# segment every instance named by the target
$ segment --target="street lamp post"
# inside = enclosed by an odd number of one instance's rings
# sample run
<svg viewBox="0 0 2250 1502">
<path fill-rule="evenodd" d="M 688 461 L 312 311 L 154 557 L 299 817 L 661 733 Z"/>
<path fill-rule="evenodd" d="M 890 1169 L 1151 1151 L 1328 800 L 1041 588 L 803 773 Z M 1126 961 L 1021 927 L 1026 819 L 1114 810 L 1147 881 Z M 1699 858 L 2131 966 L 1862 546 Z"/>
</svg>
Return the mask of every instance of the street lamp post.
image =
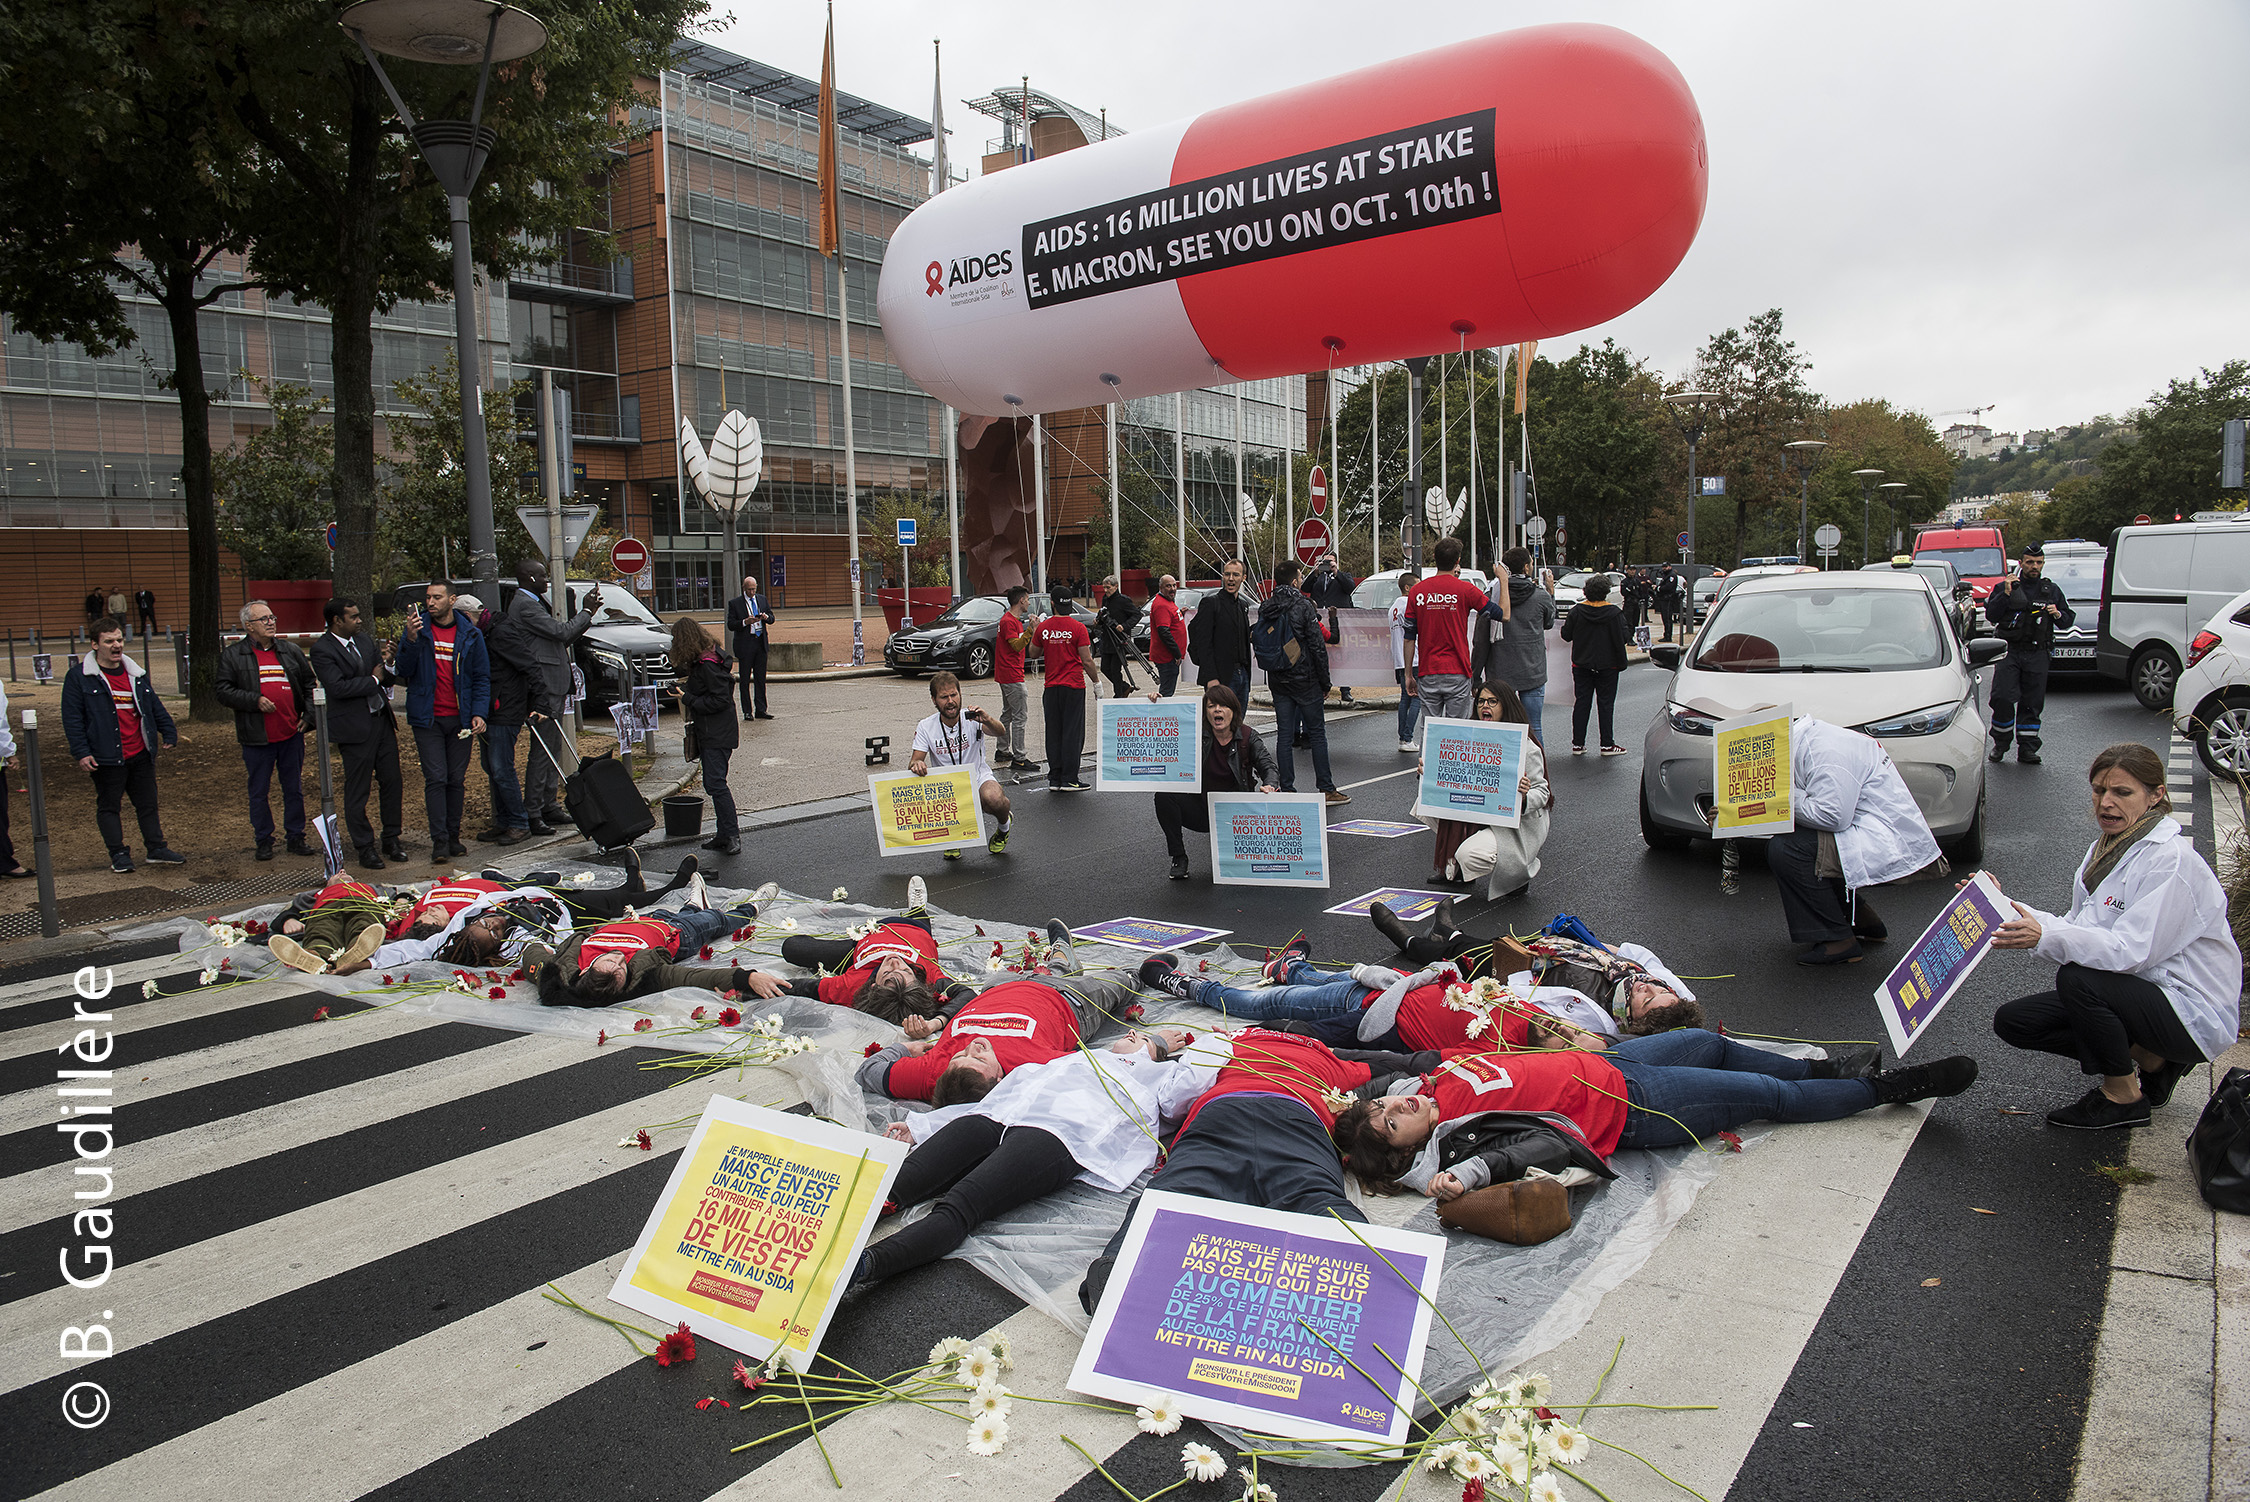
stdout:
<svg viewBox="0 0 2250 1502">
<path fill-rule="evenodd" d="M 1863 491 L 1863 531 L 1862 566 L 1870 561 L 1869 552 L 1872 490 L 1875 481 L 1881 479 L 1885 472 L 1875 468 L 1865 468 L 1851 472 L 1860 481 Z"/>
<path fill-rule="evenodd" d="M 1809 480 L 1828 444 L 1820 440 L 1797 440 L 1782 445 L 1789 456 L 1789 463 L 1801 476 L 1801 497 L 1798 557 L 1800 562 L 1808 555 L 1810 539 L 1809 526 Z"/>
<path fill-rule="evenodd" d="M 362 0 L 339 16 L 339 23 L 355 40 L 450 201 L 453 283 L 471 570 L 481 598 L 498 606 L 498 568 L 474 304 L 474 280 L 468 212 L 469 196 L 496 140 L 496 132 L 480 123 L 492 65 L 525 57 L 546 45 L 547 28 L 529 13 L 492 0 Z M 376 54 L 426 63 L 480 66 L 470 120 L 415 120 Z"/>
<path fill-rule="evenodd" d="M 1893 539 L 1891 547 L 1887 549 L 1887 553 L 1895 551 L 1896 524 L 1898 503 L 1901 494 L 1909 488 L 1905 482 L 1887 482 L 1877 487 L 1886 493 L 1887 518 L 1888 522 L 1887 537 Z"/>
<path fill-rule="evenodd" d="M 1674 419 L 1688 447 L 1687 547 L 1685 565 L 1691 571 L 1688 583 L 1691 592 L 1693 585 L 1692 570 L 1696 556 L 1696 508 L 1698 485 L 1696 463 L 1696 450 L 1705 426 L 1704 406 L 1719 400 L 1719 393 L 1701 390 L 1689 390 L 1666 395 L 1663 400 L 1673 408 Z"/>
<path fill-rule="evenodd" d="M 1894 520 L 1894 533 L 1893 540 L 1895 548 L 1903 548 L 1904 544 L 1902 529 L 1897 528 Z M 1914 494 L 1908 494 L 1903 498 L 1910 506 L 1920 502 L 1924 497 Z"/>
</svg>

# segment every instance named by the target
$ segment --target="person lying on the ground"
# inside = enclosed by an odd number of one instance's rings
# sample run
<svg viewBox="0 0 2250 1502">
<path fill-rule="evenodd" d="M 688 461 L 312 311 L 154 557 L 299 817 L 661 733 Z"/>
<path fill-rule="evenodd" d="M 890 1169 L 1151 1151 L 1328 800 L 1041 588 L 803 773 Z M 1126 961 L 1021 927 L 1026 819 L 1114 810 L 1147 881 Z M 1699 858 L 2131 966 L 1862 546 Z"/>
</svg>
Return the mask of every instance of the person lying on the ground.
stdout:
<svg viewBox="0 0 2250 1502">
<path fill-rule="evenodd" d="M 941 1258 L 957 1248 L 980 1224 L 1080 1180 L 1115 1194 L 1127 1189 L 1158 1160 L 1158 1144 L 1214 1079 L 1228 1052 L 1225 1035 L 1187 1052 L 1195 1037 L 1181 1028 L 1129 1032 L 1103 1050 L 1079 1049 L 1049 1062 L 1019 1066 L 980 1101 L 911 1115 L 885 1129 L 892 1139 L 916 1144 L 894 1183 L 890 1199 L 898 1210 L 935 1199 L 926 1217 L 867 1247 L 852 1282 L 872 1282 Z"/>
<path fill-rule="evenodd" d="M 628 864 L 626 882 L 606 889 L 562 888 L 559 873 L 534 871 L 460 909 L 444 928 L 423 936 L 394 939 L 348 970 L 339 963 L 338 975 L 362 969 L 401 967 L 425 960 L 475 967 L 519 964 L 534 945 L 555 950 L 579 930 L 628 916 L 684 888 L 689 890 L 688 906 L 707 906 L 696 857 L 688 856 L 665 885 L 652 892 L 646 889 L 637 859 Z M 770 894 L 762 889 L 751 901 L 765 901 Z"/>
<path fill-rule="evenodd" d="M 524 968 L 536 975 L 541 1004 L 600 1008 L 671 988 L 734 990 L 771 998 L 785 993 L 786 985 L 773 976 L 731 965 L 700 966 L 680 962 L 756 919 L 757 904 L 747 901 L 726 909 L 695 906 L 619 919 L 573 935 L 558 949 L 534 943 L 524 954 Z"/>
<path fill-rule="evenodd" d="M 899 917 L 883 921 L 859 941 L 790 935 L 782 940 L 782 960 L 820 973 L 785 983 L 789 994 L 811 997 L 830 1004 L 852 1007 L 896 1024 L 912 1014 L 936 1012 L 933 996 L 944 994 L 953 983 L 942 966 L 927 910 L 927 891 L 923 879 L 919 875 L 909 879 L 907 908 Z"/>
<path fill-rule="evenodd" d="M 267 949 L 283 964 L 306 973 L 321 974 L 332 960 L 338 963 L 361 960 L 381 943 L 395 902 L 369 883 L 338 877 L 313 893 L 299 893 L 287 911 L 273 922 L 266 938 Z"/>
<path fill-rule="evenodd" d="M 1652 978 L 1659 974 L 1679 985 L 1648 950 L 1630 946 L 1650 960 L 1648 974 L 1636 976 L 1607 1008 L 1569 986 L 1536 986 L 1527 971 L 1498 989 L 1469 978 L 1461 961 L 1442 961 L 1410 974 L 1379 965 L 1356 964 L 1347 971 L 1317 970 L 1310 965 L 1310 941 L 1300 936 L 1263 965 L 1264 988 L 1246 988 L 1188 976 L 1178 968 L 1178 956 L 1165 953 L 1142 963 L 1139 974 L 1143 986 L 1209 1007 L 1233 1019 L 1260 1021 L 1337 1046 L 1416 1051 L 1499 1041 L 1515 1047 L 1606 1047 L 1608 1039 L 1704 1025 L 1703 1012 L 1683 985 L 1673 990 Z"/>
<path fill-rule="evenodd" d="M 1654 1148 L 1697 1143 L 1753 1121 L 1806 1122 L 1837 1120 L 1872 1108 L 1960 1094 L 1977 1079 L 1976 1060 L 1962 1056 L 1848 1078 L 1839 1072 L 1867 1061 L 1800 1060 L 1752 1048 L 1701 1029 L 1624 1040 L 1605 1053 L 1464 1048 L 1446 1051 L 1438 1068 L 1377 1082 L 1376 1099 L 1356 1103 L 1338 1115 L 1333 1134 L 1352 1171 L 1367 1182 L 1398 1182 L 1444 1201 L 1489 1181 L 1490 1166 L 1468 1153 L 1447 1162 L 1442 1141 L 1435 1153 L 1423 1153 L 1443 1125 L 1496 1111 L 1566 1117 L 1580 1142 L 1604 1161 L 1622 1148 Z"/>
<path fill-rule="evenodd" d="M 1122 980 L 1077 976 L 1075 957 L 1066 946 L 1029 976 L 956 997 L 935 1015 L 910 1014 L 902 1025 L 908 1040 L 879 1050 L 861 1064 L 856 1078 L 863 1091 L 897 1100 L 926 1100 L 941 1108 L 983 1100 L 1012 1069 L 1076 1054 L 1083 1041 L 1095 1037 L 1105 1019 L 1123 1019 L 1136 993 Z"/>
<path fill-rule="evenodd" d="M 1439 902 L 1421 934 L 1411 933 L 1391 909 L 1379 902 L 1370 906 L 1370 918 L 1379 933 L 1420 968 L 1451 960 L 1468 980 L 1495 974 L 1522 991 L 1525 974 L 1538 989 L 1566 989 L 1589 1004 L 1619 1017 L 1636 983 L 1648 979 L 1678 1001 L 1696 1003 L 1694 992 L 1650 949 L 1636 943 L 1590 944 L 1549 930 L 1522 942 L 1511 939 L 1481 940 L 1463 932 L 1456 923 L 1450 898 Z M 1666 1026 L 1702 1026 L 1701 1021 L 1675 1021 Z"/>
<path fill-rule="evenodd" d="M 462 912 L 483 899 L 510 890 L 510 884 L 496 870 L 477 877 L 457 877 L 434 882 L 409 908 L 390 923 L 386 937 L 390 939 L 427 939 L 447 929 Z"/>
<path fill-rule="evenodd" d="M 1347 1192 L 1337 1148 L 1330 1136 L 1339 1105 L 1376 1078 L 1409 1076 L 1439 1066 L 1440 1056 L 1333 1050 L 1311 1038 L 1254 1028 L 1233 1034 L 1228 1056 L 1211 1085 L 1190 1107 L 1150 1187 L 1176 1193 L 1296 1213 L 1366 1220 Z M 1100 1256 L 1089 1267 L 1079 1293 L 1088 1314 L 1097 1308 L 1133 1219 L 1137 1198 Z"/>
</svg>

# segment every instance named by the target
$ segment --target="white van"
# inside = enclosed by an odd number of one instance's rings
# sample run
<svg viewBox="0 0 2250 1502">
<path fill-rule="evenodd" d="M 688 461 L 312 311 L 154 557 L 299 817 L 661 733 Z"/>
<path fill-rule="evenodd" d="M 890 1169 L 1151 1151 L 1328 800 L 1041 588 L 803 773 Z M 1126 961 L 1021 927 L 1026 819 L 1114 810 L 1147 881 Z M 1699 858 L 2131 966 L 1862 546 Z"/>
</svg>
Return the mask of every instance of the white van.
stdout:
<svg viewBox="0 0 2250 1502">
<path fill-rule="evenodd" d="M 2170 706 L 2191 636 L 2233 597 L 2250 588 L 2250 512 L 2240 519 L 2126 527 L 2112 535 L 2109 570 L 2103 589 L 2096 661 L 2102 675 L 2127 682 L 2144 708 L 2159 709 Z"/>
</svg>

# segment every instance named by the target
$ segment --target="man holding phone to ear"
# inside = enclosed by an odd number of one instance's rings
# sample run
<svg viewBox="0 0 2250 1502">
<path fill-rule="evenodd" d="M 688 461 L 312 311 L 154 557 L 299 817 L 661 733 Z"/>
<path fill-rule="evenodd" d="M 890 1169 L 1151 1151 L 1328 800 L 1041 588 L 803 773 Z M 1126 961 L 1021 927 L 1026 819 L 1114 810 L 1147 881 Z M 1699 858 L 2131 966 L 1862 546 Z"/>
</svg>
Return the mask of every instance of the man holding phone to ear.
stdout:
<svg viewBox="0 0 2250 1502">
<path fill-rule="evenodd" d="M 484 732 L 491 703 L 489 660 L 483 636 L 472 622 L 454 609 L 455 594 L 449 581 L 433 581 L 426 587 L 424 608 L 410 611 L 395 654 L 394 677 L 407 688 L 407 711 L 425 781 L 425 800 L 435 865 L 468 852 L 460 834 L 467 775 L 475 734 Z"/>
</svg>

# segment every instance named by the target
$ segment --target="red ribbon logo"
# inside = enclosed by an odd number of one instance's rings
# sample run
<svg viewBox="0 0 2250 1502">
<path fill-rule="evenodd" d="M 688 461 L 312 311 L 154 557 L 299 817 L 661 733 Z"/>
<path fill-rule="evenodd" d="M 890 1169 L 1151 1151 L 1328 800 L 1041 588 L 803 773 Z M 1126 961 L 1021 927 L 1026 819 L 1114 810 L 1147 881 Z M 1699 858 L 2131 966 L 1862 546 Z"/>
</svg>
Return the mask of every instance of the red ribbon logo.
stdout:
<svg viewBox="0 0 2250 1502">
<path fill-rule="evenodd" d="M 933 260 L 926 268 L 926 296 L 936 296 L 943 289 L 943 268 L 941 262 Z"/>
</svg>

